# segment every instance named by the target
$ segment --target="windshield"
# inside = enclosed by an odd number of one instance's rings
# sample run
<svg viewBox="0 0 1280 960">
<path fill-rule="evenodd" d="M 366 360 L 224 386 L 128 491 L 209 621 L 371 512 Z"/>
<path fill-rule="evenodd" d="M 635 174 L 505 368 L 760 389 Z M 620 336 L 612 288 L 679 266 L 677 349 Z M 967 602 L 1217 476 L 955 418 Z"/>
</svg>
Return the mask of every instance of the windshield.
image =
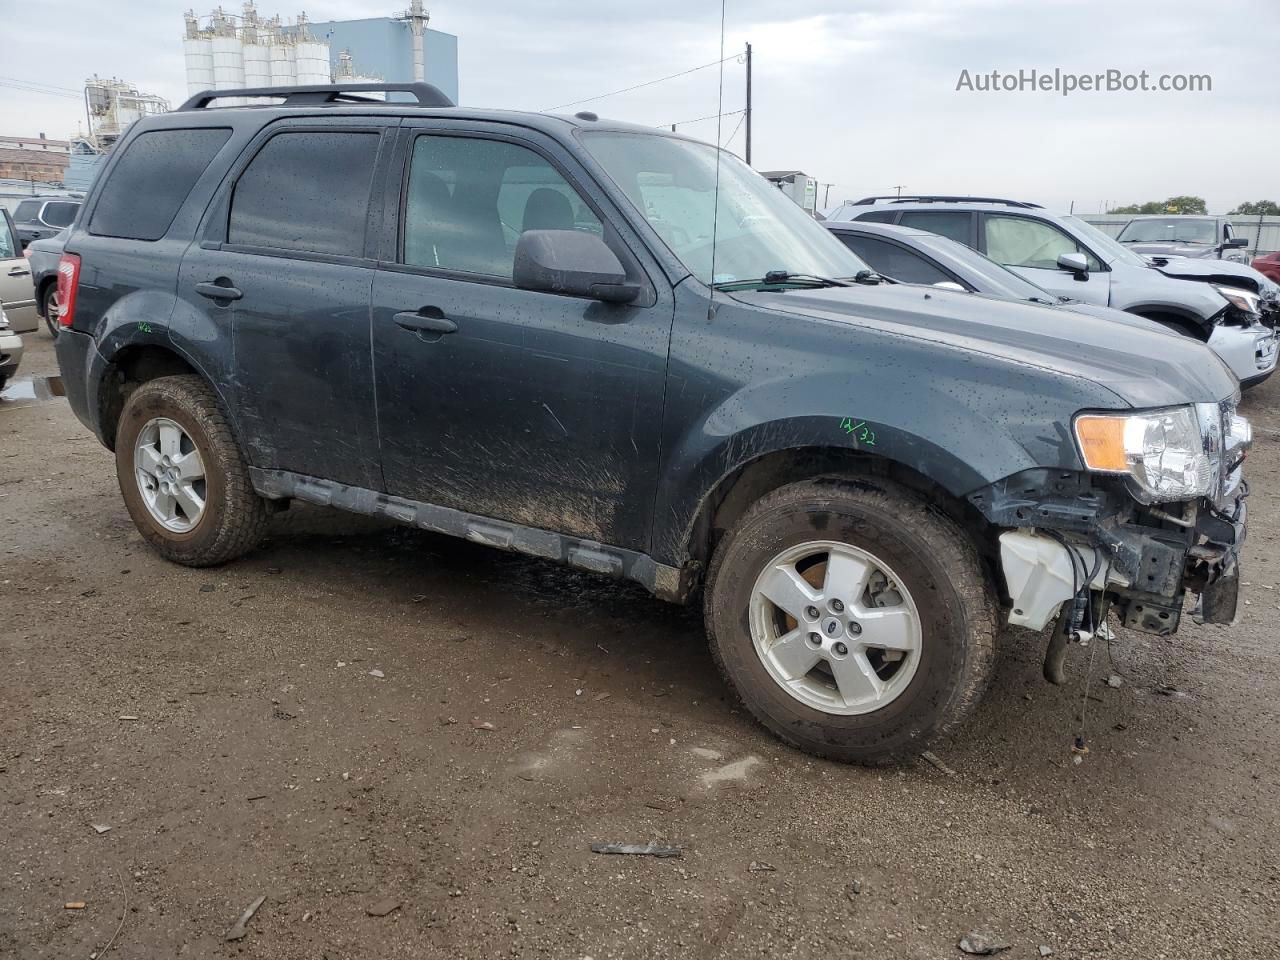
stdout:
<svg viewBox="0 0 1280 960">
<path fill-rule="evenodd" d="M 933 252 L 944 259 L 948 258 L 960 264 L 968 272 L 970 281 L 979 292 L 1007 299 L 1040 301 L 1051 304 L 1057 303 L 1060 298 L 992 260 L 983 254 L 957 241 L 937 235 L 930 235 L 926 237 L 914 237 L 913 242 L 926 252 Z"/>
<path fill-rule="evenodd" d="M 1212 219 L 1197 219 L 1182 217 L 1171 217 L 1129 221 L 1117 238 L 1120 243 L 1155 242 L 1213 245 L 1216 238 L 1216 224 Z"/>
<path fill-rule="evenodd" d="M 1150 267 L 1149 263 L 1142 257 L 1121 245 L 1112 237 L 1077 217 L 1068 215 L 1058 218 L 1060 222 L 1068 225 L 1078 238 L 1083 238 L 1100 258 L 1109 264 L 1119 261 L 1135 266 Z"/>
<path fill-rule="evenodd" d="M 760 280 L 775 271 L 826 278 L 850 278 L 869 267 L 785 195 L 731 154 L 705 144 L 657 134 L 600 131 L 582 134 L 583 144 L 682 263 L 702 282 L 721 284 Z M 718 205 L 716 199 L 716 158 L 720 157 Z"/>
</svg>

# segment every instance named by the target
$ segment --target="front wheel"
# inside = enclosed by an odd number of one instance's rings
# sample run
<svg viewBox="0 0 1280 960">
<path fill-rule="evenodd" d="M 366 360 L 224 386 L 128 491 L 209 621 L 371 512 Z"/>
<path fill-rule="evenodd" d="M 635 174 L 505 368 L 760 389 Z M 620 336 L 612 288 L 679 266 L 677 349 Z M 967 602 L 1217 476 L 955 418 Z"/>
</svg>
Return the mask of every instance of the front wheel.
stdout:
<svg viewBox="0 0 1280 960">
<path fill-rule="evenodd" d="M 709 570 L 705 615 L 716 661 L 751 713 L 781 739 L 811 753 L 849 762 L 881 763 L 919 754 L 932 740 L 955 729 L 976 706 L 990 678 L 995 658 L 995 605 L 974 546 L 957 525 L 910 492 L 885 482 L 808 481 L 783 487 L 761 499 L 721 541 Z"/>
<path fill-rule="evenodd" d="M 162 377 L 142 384 L 129 397 L 120 416 L 115 443 L 118 482 L 127 508 L 139 532 L 165 559 L 200 568 L 226 562 L 254 549 L 264 533 L 268 514 L 265 501 L 254 492 L 246 466 L 212 389 L 197 375 Z"/>
</svg>

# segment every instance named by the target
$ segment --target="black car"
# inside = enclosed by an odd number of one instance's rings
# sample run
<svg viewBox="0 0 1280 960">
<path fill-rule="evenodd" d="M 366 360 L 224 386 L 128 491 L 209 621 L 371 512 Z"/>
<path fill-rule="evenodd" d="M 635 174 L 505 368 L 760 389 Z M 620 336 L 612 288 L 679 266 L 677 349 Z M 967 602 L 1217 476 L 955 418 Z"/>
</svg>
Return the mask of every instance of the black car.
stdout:
<svg viewBox="0 0 1280 960">
<path fill-rule="evenodd" d="M 677 134 L 597 119 L 456 107 L 430 85 L 382 85 L 217 91 L 195 96 L 179 110 L 136 122 L 106 163 L 68 239 L 59 269 L 59 364 L 74 413 L 114 452 L 122 497 L 140 532 L 165 558 L 194 567 L 225 563 L 255 548 L 271 514 L 300 498 L 638 581 L 662 599 L 702 602 L 716 662 L 751 712 L 783 740 L 824 756 L 870 763 L 914 754 L 969 715 L 992 675 L 996 633 L 1006 621 L 1039 629 L 1057 620 L 1049 673 L 1069 639 L 1086 637 L 1115 605 L 1126 625 L 1163 634 L 1177 629 L 1186 590 L 1200 592 L 1206 620 L 1232 619 L 1245 517 L 1240 462 L 1250 439 L 1230 373 L 1203 344 L 1081 316 L 1066 335 L 1045 327 L 1038 307 L 874 280 L 864 263 L 760 176 L 726 152 Z M 214 109 L 217 97 L 270 97 L 275 104 Z M 407 94 L 414 102 L 364 99 L 369 92 Z"/>
<path fill-rule="evenodd" d="M 81 204 L 81 199 L 62 196 L 24 198 L 14 206 L 12 213 L 20 243 L 24 248 L 33 241 L 53 236 L 72 223 Z"/>
</svg>

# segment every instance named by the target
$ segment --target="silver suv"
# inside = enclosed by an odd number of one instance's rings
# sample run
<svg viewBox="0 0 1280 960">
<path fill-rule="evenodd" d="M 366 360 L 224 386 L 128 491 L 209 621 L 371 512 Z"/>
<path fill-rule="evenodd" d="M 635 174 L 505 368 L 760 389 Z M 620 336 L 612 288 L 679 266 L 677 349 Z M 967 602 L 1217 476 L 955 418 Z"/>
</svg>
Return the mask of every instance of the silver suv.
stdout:
<svg viewBox="0 0 1280 960">
<path fill-rule="evenodd" d="M 1154 264 L 1075 216 L 1054 216 L 1035 203 L 984 197 L 906 196 L 866 198 L 845 203 L 830 214 L 829 220 L 865 220 L 903 225 L 941 234 L 977 250 L 1055 295 L 1123 310 L 1157 321 L 1176 331 L 1210 344 L 1246 387 L 1262 382 L 1275 370 L 1277 361 L 1276 318 L 1280 305 L 1273 304 L 1268 283 L 1259 273 L 1258 280 L 1189 269 L 1189 261 L 1176 258 L 1163 265 Z M 1237 271 L 1252 270 L 1237 264 L 1219 264 Z"/>
<path fill-rule="evenodd" d="M 1116 240 L 1138 254 L 1153 258 L 1184 257 L 1199 259 L 1220 259 L 1247 264 L 1248 238 L 1235 236 L 1231 222 L 1224 217 L 1184 215 L 1154 216 L 1135 216 L 1128 222 L 1117 236 Z"/>
</svg>

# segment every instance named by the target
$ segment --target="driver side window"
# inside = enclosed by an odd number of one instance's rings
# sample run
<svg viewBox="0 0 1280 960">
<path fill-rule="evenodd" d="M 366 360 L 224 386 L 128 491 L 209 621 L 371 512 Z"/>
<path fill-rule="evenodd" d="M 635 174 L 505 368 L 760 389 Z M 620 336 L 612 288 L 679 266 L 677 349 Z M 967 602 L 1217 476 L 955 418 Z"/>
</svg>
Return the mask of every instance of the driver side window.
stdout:
<svg viewBox="0 0 1280 960">
<path fill-rule="evenodd" d="M 1091 271 L 1101 270 L 1101 263 L 1056 226 L 1044 222 L 1023 217 L 1015 217 L 986 214 L 984 228 L 987 256 L 1006 267 L 1023 267 L 1056 270 L 1058 256 L 1065 253 L 1085 253 Z"/>
<path fill-rule="evenodd" d="M 537 229 L 578 230 L 603 235 L 603 226 L 591 209 L 551 164 L 530 149 L 504 141 L 470 137 L 423 135 L 415 141 L 410 166 L 403 229 L 403 262 L 410 265 L 457 271 L 512 280 L 516 242 L 524 231 Z"/>
</svg>

